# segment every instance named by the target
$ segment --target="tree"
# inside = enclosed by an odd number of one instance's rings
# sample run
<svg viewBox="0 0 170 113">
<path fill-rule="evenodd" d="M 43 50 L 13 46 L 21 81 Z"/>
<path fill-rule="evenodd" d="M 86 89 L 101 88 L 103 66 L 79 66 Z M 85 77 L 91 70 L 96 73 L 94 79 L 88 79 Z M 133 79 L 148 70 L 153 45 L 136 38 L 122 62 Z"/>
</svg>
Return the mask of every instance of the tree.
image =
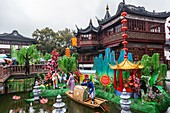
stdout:
<svg viewBox="0 0 170 113">
<path fill-rule="evenodd" d="M 70 41 L 73 36 L 73 34 L 70 29 L 66 28 L 63 30 L 59 30 L 58 32 L 60 36 L 64 39 L 63 42 L 62 46 L 63 45 L 65 47 L 70 47 L 71 45 Z"/>
<path fill-rule="evenodd" d="M 59 53 L 60 55 L 64 55 L 65 48 L 69 46 L 70 44 L 70 40 L 72 36 L 73 38 L 73 34 L 70 29 L 65 28 L 64 30 L 60 30 L 57 32 L 56 32 L 51 29 L 47 27 L 45 28 L 40 30 L 38 29 L 35 30 L 32 35 L 38 42 L 37 47 L 37 49 L 43 53 L 45 55 L 47 53 L 51 53 L 52 50 L 56 49 Z"/>
<path fill-rule="evenodd" d="M 30 68 L 29 70 L 30 61 L 34 59 L 37 59 L 38 57 L 38 52 L 35 45 L 32 45 L 28 47 L 24 47 L 17 51 L 17 60 L 19 63 L 20 64 L 25 64 L 25 74 L 28 75 L 30 74 Z"/>
<path fill-rule="evenodd" d="M 37 47 L 38 50 L 41 51 L 45 56 L 45 53 L 50 53 L 55 47 L 56 49 L 56 44 L 58 41 L 59 34 L 55 32 L 51 29 L 47 27 L 45 28 L 40 30 L 38 29 L 35 30 L 32 35 L 38 42 Z"/>
</svg>

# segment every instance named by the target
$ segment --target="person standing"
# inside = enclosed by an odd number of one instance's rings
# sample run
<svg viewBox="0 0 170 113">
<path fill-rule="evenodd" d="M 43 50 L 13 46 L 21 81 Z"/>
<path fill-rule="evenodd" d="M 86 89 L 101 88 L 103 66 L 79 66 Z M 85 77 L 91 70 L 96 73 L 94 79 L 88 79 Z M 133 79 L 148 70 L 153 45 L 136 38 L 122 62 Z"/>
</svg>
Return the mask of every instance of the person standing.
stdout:
<svg viewBox="0 0 170 113">
<path fill-rule="evenodd" d="M 74 77 L 72 73 L 68 73 L 70 74 L 69 78 L 67 82 L 67 84 L 70 88 L 70 92 L 69 93 L 73 94 L 73 91 L 75 86 L 75 82 Z"/>
<path fill-rule="evenodd" d="M 88 94 L 91 99 L 92 99 L 92 103 L 90 104 L 94 104 L 95 102 L 95 88 L 93 83 L 90 79 L 86 79 L 86 82 L 81 83 L 82 86 L 86 86 L 90 89 Z"/>
</svg>

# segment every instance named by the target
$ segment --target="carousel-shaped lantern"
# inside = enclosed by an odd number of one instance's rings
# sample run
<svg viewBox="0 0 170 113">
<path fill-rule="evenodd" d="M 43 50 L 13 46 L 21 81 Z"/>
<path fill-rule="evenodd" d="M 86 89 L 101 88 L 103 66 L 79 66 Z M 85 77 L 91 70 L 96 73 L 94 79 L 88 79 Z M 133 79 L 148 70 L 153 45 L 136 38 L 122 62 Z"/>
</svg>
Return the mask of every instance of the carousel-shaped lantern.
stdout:
<svg viewBox="0 0 170 113">
<path fill-rule="evenodd" d="M 62 99 L 60 95 L 58 95 L 56 101 L 57 102 L 53 104 L 54 109 L 52 113 L 65 113 L 66 112 L 65 103 L 63 101 L 62 103 Z"/>
<path fill-rule="evenodd" d="M 130 95 L 128 95 L 125 88 L 124 87 L 122 94 L 120 96 L 121 100 L 120 101 L 121 109 L 122 107 L 121 113 L 131 113 L 130 108 L 131 101 L 127 99 L 131 98 L 130 97 Z"/>
<path fill-rule="evenodd" d="M 38 88 L 41 86 L 38 86 L 38 81 L 36 81 L 35 83 L 35 87 L 34 85 L 33 90 L 34 100 L 39 100 L 39 95 L 41 91 L 42 90 Z"/>
</svg>

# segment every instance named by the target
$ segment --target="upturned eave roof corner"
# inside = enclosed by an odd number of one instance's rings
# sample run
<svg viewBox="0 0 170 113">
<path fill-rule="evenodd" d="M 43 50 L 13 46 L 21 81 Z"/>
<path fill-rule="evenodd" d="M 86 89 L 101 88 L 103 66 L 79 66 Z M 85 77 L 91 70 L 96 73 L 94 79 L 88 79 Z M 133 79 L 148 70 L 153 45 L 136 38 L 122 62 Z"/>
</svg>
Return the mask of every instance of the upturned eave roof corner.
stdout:
<svg viewBox="0 0 170 113">
<path fill-rule="evenodd" d="M 109 64 L 109 66 L 111 69 L 120 70 L 120 69 L 125 70 L 139 69 L 141 69 L 145 66 L 141 65 L 138 64 L 140 63 L 136 64 L 135 64 L 131 62 L 126 58 L 122 61 L 122 62 L 118 64 L 117 62 L 116 65 L 113 65 Z"/>
<path fill-rule="evenodd" d="M 94 27 L 91 19 L 90 20 L 88 27 L 87 27 L 84 29 L 78 29 L 78 33 L 85 34 L 93 32 L 98 33 L 100 27 Z"/>
</svg>

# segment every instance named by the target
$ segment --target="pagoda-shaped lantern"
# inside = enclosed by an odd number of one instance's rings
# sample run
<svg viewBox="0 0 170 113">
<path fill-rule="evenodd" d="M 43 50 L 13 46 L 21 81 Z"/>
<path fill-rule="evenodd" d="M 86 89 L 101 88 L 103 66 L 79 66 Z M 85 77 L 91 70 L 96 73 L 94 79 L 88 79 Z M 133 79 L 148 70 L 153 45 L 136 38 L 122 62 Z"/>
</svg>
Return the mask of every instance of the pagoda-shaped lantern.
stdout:
<svg viewBox="0 0 170 113">
<path fill-rule="evenodd" d="M 131 101 L 127 99 L 131 98 L 130 97 L 127 93 L 125 88 L 124 88 L 122 93 L 120 97 L 121 98 L 120 102 L 121 108 L 122 108 L 121 113 L 131 113 L 130 108 Z"/>
<path fill-rule="evenodd" d="M 123 90 L 124 86 L 123 82 L 123 78 L 122 71 L 125 70 L 132 70 L 132 72 L 130 76 L 134 75 L 132 74 L 136 75 L 136 72 L 138 72 L 138 77 L 139 79 L 141 75 L 140 74 L 140 69 L 143 68 L 143 65 L 135 64 L 132 62 L 128 60 L 128 49 L 127 47 L 128 41 L 125 40 L 128 38 L 127 29 L 128 29 L 127 26 L 127 19 L 125 17 L 127 16 L 127 12 L 122 12 L 121 15 L 123 18 L 121 22 L 122 24 L 122 32 L 123 32 L 122 36 L 123 40 L 122 44 L 124 45 L 123 50 L 125 51 L 124 60 L 118 64 L 117 62 L 116 65 L 113 65 L 109 64 L 110 68 L 114 70 L 114 87 L 116 92 L 115 92 L 117 96 L 120 96 Z M 117 78 L 116 71 L 119 70 L 119 86 L 117 86 Z M 131 92 L 130 93 L 132 92 L 132 88 L 127 90 Z"/>
<path fill-rule="evenodd" d="M 35 102 L 37 100 L 39 100 L 39 95 L 41 91 L 42 90 L 38 88 L 41 86 L 38 86 L 38 80 L 37 82 L 36 80 L 35 85 L 33 88 L 33 93 Z"/>
<path fill-rule="evenodd" d="M 52 113 L 65 113 L 66 111 L 65 104 L 66 103 L 62 102 L 62 99 L 60 95 L 58 95 L 56 101 L 57 102 L 53 104 L 54 110 L 53 109 Z"/>
</svg>

